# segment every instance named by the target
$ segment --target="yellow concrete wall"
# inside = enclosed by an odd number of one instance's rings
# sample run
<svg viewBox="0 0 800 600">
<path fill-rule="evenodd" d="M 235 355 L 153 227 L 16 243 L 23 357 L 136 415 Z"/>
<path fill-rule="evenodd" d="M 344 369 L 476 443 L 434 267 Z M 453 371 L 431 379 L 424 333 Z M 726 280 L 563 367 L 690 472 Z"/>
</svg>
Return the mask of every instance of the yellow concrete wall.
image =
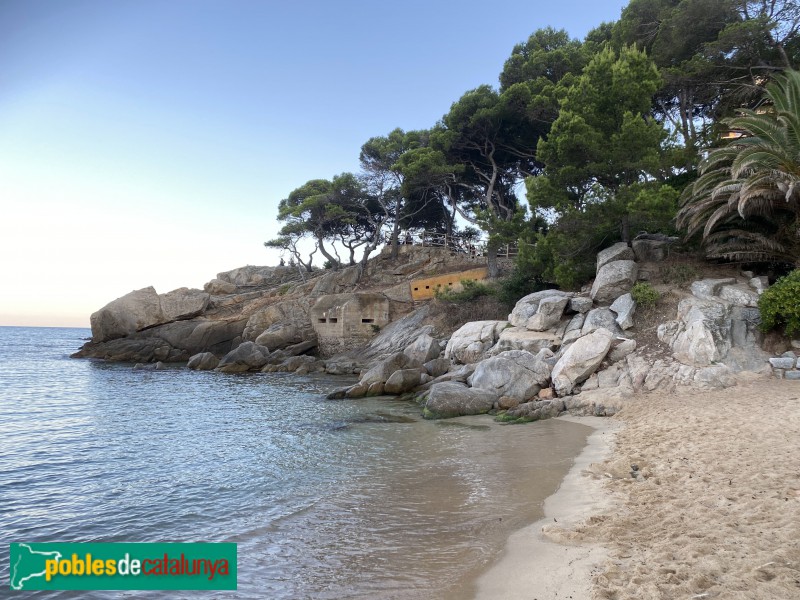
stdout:
<svg viewBox="0 0 800 600">
<path fill-rule="evenodd" d="M 422 279 L 414 280 L 410 282 L 411 297 L 414 301 L 430 299 L 434 297 L 435 291 L 439 287 L 457 291 L 462 289 L 461 281 L 465 280 L 480 281 L 486 279 L 488 271 L 486 267 L 445 274 Z"/>
</svg>

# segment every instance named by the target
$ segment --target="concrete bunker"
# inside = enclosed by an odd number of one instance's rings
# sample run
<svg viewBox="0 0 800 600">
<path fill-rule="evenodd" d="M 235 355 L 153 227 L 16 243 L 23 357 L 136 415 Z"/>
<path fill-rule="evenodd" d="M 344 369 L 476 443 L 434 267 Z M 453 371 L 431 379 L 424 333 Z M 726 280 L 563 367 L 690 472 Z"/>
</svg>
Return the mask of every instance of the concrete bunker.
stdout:
<svg viewBox="0 0 800 600">
<path fill-rule="evenodd" d="M 372 293 L 349 293 L 321 296 L 311 309 L 311 319 L 319 341 L 319 351 L 322 356 L 331 356 L 365 343 L 374 336 L 384 326 L 389 323 L 389 299 L 382 294 Z"/>
</svg>

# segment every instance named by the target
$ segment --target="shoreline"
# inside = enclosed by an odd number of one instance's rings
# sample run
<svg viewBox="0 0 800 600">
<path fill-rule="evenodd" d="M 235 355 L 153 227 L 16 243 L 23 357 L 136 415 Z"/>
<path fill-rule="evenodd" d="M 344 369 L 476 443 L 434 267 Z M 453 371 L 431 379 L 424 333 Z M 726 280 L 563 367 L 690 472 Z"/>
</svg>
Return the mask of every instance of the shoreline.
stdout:
<svg viewBox="0 0 800 600">
<path fill-rule="evenodd" d="M 557 491 L 544 501 L 544 518 L 511 534 L 508 539 L 501 558 L 475 581 L 475 600 L 547 600 L 554 598 L 589 599 L 591 595 L 593 572 L 607 556 L 607 550 L 598 544 L 571 545 L 563 542 L 569 537 L 560 535 L 562 531 L 571 529 L 592 514 L 601 512 L 611 504 L 612 500 L 601 479 L 586 473 L 592 464 L 606 462 L 611 456 L 614 439 L 622 424 L 607 417 L 583 417 L 565 416 L 558 419 L 592 427 L 594 431 L 589 435 L 585 446 L 562 481 Z"/>
</svg>

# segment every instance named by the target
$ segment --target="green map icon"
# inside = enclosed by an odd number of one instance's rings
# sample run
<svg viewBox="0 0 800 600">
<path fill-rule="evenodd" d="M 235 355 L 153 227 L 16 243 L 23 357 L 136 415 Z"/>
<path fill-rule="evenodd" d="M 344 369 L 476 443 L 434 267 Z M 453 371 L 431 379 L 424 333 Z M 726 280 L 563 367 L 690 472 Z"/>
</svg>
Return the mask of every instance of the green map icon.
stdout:
<svg viewBox="0 0 800 600">
<path fill-rule="evenodd" d="M 45 579 L 45 561 L 50 560 L 60 560 L 62 557 L 61 553 L 54 551 L 36 551 L 30 544 L 16 543 L 10 545 L 10 586 L 12 590 L 35 589 L 33 581 L 38 578 Z"/>
<path fill-rule="evenodd" d="M 10 543 L 9 579 L 11 591 L 44 590 L 237 590 L 237 547 L 235 543 L 105 543 L 53 542 L 49 543 Z"/>
</svg>

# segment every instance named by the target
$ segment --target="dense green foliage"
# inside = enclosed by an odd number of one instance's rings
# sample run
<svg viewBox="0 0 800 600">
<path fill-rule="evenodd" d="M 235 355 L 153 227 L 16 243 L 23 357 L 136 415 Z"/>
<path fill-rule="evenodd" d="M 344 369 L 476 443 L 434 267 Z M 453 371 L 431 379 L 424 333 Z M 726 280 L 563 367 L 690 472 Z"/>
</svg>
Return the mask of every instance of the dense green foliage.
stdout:
<svg viewBox="0 0 800 600">
<path fill-rule="evenodd" d="M 793 336 L 800 333 L 800 270 L 795 270 L 788 275 L 778 280 L 775 284 L 764 291 L 759 299 L 758 305 L 761 317 L 761 327 L 765 332 L 782 326 L 787 336 Z"/>
<path fill-rule="evenodd" d="M 452 236 L 465 227 L 480 227 L 486 247 L 490 277 L 497 275 L 497 249 L 505 243 L 517 243 L 520 251 L 513 273 L 502 287 L 492 289 L 504 302 L 551 284 L 573 289 L 593 277 L 595 253 L 619 240 L 628 241 L 641 231 L 677 234 L 676 225 L 693 233 L 704 231 L 710 256 L 727 259 L 785 261 L 800 255 L 794 176 L 800 176 L 800 123 L 796 123 L 800 92 L 779 74 L 796 66 L 800 57 L 800 0 L 630 0 L 617 22 L 601 23 L 581 41 L 551 27 L 535 30 L 527 40 L 514 46 L 499 75 L 499 86 L 483 85 L 463 93 L 435 125 L 420 131 L 395 130 L 368 140 L 360 149 L 360 173 L 310 180 L 279 203 L 280 236 L 266 244 L 290 252 L 295 261 L 309 270 L 316 251 L 333 267 L 362 262 L 385 241 L 395 257 L 407 232 L 431 230 Z M 761 99 L 766 89 L 777 110 L 774 116 L 751 113 L 729 120 L 736 111 Z M 721 133 L 734 127 L 747 136 L 717 150 Z M 299 249 L 310 242 L 314 248 L 306 258 Z M 677 223 L 678 200 L 683 192 L 683 207 Z M 527 204 L 520 202 L 524 182 Z"/>
<path fill-rule="evenodd" d="M 657 290 L 653 288 L 653 286 L 646 282 L 637 282 L 631 290 L 631 297 L 636 302 L 637 306 L 643 309 L 649 309 L 654 307 L 659 300 L 660 296 Z"/>
</svg>

